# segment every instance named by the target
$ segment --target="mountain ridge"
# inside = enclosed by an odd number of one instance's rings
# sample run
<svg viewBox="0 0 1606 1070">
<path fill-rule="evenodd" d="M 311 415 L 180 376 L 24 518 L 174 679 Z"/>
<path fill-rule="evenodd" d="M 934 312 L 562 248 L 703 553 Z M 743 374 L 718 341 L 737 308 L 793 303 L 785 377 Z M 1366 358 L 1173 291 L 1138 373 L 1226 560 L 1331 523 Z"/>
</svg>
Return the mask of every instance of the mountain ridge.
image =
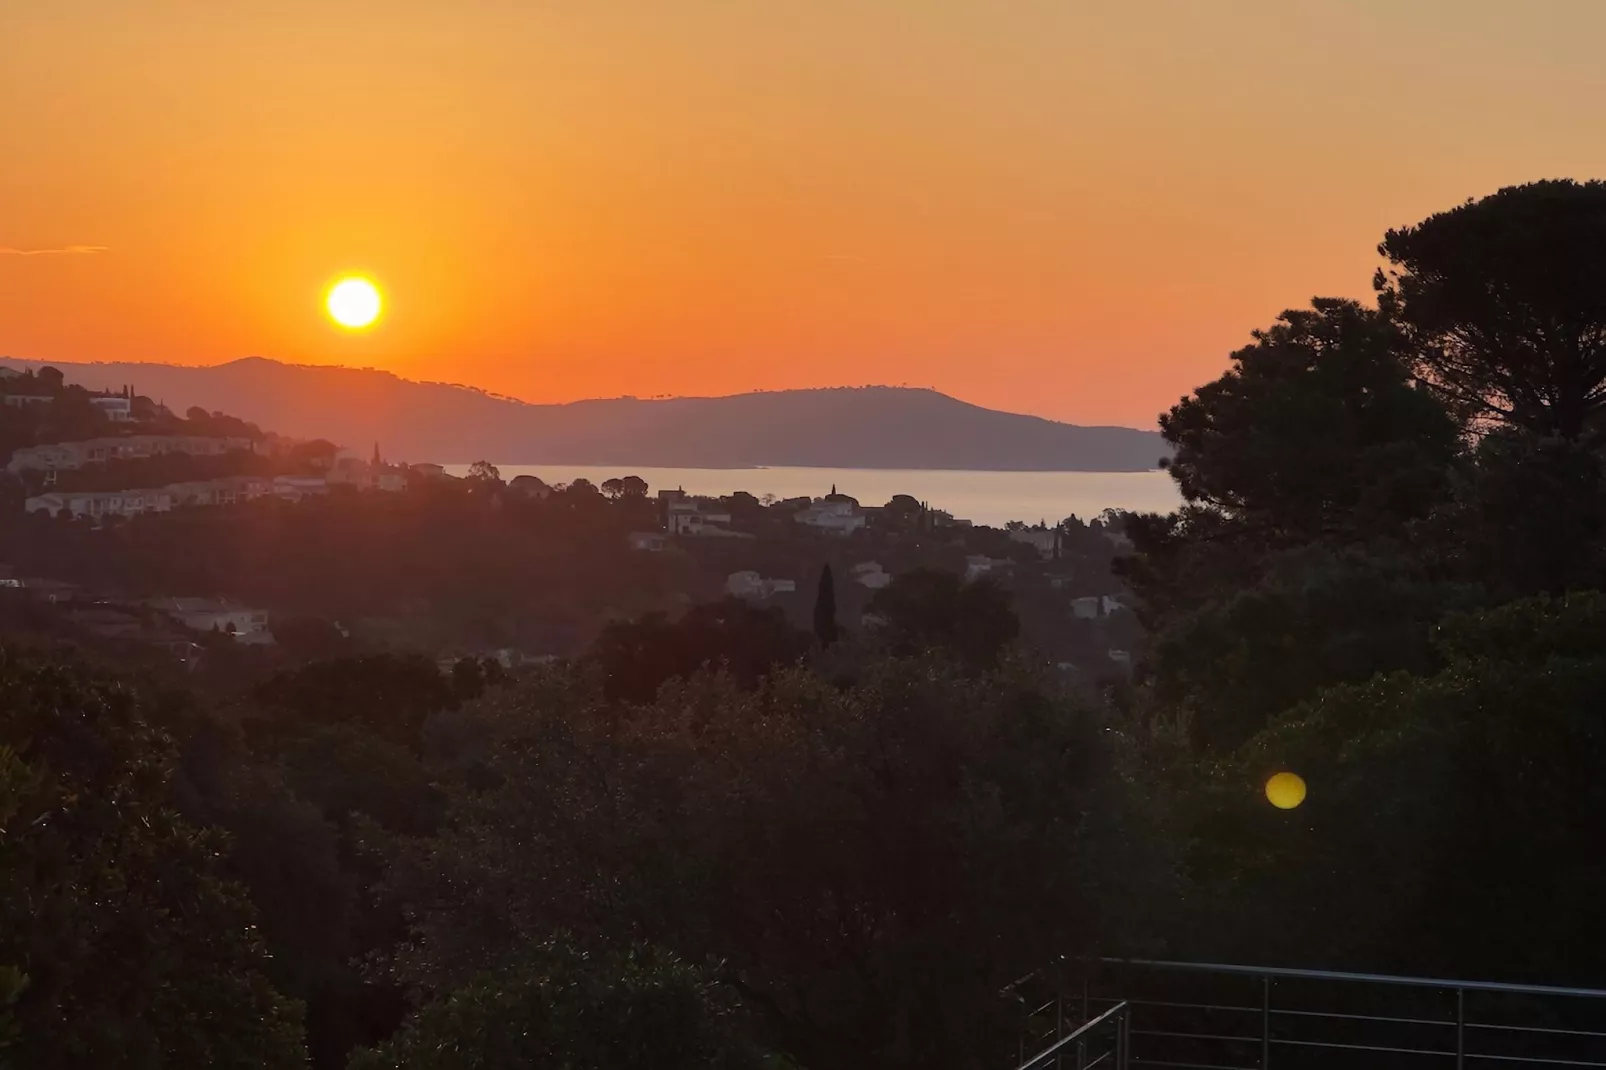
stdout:
<svg viewBox="0 0 1606 1070">
<path fill-rule="evenodd" d="M 559 403 L 532 403 L 463 384 L 410 380 L 385 369 L 293 364 L 254 355 L 206 367 L 138 362 L 54 362 L 70 381 L 93 389 L 126 384 L 181 411 L 193 405 L 228 412 L 293 437 L 322 437 L 358 446 L 378 441 L 390 457 L 458 464 L 483 457 L 501 464 L 598 464 L 722 468 L 771 466 L 1052 471 L 1137 471 L 1155 468 L 1167 449 L 1158 432 L 1115 426 L 1082 426 L 990 409 L 926 388 L 883 386 L 809 388 L 703 397 L 586 399 Z M 42 367 L 41 361 L 0 358 L 0 367 Z"/>
</svg>

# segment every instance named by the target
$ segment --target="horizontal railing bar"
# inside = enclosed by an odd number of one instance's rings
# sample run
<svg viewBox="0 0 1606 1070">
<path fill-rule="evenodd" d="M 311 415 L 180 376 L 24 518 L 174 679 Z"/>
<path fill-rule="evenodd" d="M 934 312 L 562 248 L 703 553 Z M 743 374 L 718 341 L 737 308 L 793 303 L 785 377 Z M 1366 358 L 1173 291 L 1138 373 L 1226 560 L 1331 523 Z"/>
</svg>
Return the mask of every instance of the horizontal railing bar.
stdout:
<svg viewBox="0 0 1606 1070">
<path fill-rule="evenodd" d="M 1328 1049 L 1365 1051 L 1426 1056 L 1453 1057 L 1456 1052 L 1431 1049 L 1416 1049 L 1391 1046 L 1348 1044 L 1344 1043 L 1291 1039 L 1272 1037 L 1270 1043 L 1289 1046 L 1312 1047 Z"/>
<path fill-rule="evenodd" d="M 1159 1059 L 1140 1059 L 1136 1056 L 1132 1056 L 1132 1065 L 1145 1065 L 1145 1067 L 1171 1067 L 1175 1070 L 1256 1070 L 1256 1067 L 1231 1067 L 1220 1062 L 1165 1062 Z"/>
<path fill-rule="evenodd" d="M 1191 1009 L 1209 1011 L 1223 1011 L 1261 1014 L 1263 1009 L 1258 1007 L 1251 1008 L 1220 1005 L 1198 1004 L 1143 1000 L 1126 1000 L 1130 1005 L 1173 1008 L 1178 1009 Z"/>
<path fill-rule="evenodd" d="M 1510 1056 L 1468 1053 L 1464 1057 L 1469 1061 L 1477 1060 L 1540 1065 L 1597 1068 L 1606 1067 L 1606 1062 L 1569 1060 L 1565 1059 L 1522 1056 Z"/>
<path fill-rule="evenodd" d="M 1132 1035 L 1163 1037 L 1178 1039 L 1186 1039 L 1209 1040 L 1227 1042 L 1258 1043 L 1263 1039 L 1259 1035 L 1241 1037 L 1235 1036 L 1141 1029 L 1133 1028 L 1131 1031 Z"/>
<path fill-rule="evenodd" d="M 1172 970 L 1234 974 L 1243 976 L 1354 982 L 1472 991 L 1606 999 L 1606 989 L 1595 989 L 1489 982 L 1302 969 L 1259 967 L 1234 965 L 1104 957 L 1097 961 L 1110 965 L 1123 965 Z"/>
<path fill-rule="evenodd" d="M 1561 1029 L 1550 1027 L 1526 1026 L 1520 1026 L 1486 1023 L 1473 1023 L 1469 1022 L 1465 1024 L 1468 1030 L 1477 1029 L 1488 1030 L 1588 1037 L 1606 1039 L 1606 1032 Z"/>
<path fill-rule="evenodd" d="M 1312 1011 L 1273 1008 L 1268 1011 L 1272 1015 L 1280 1015 L 1389 1023 L 1423 1025 L 1454 1028 L 1457 1023 L 1452 1020 L 1425 1019 L 1375 1015 L 1364 1015 L 1336 1012 Z"/>
<path fill-rule="evenodd" d="M 1051 1057 L 1071 1043 L 1083 1039 L 1094 1030 L 1112 1020 L 1127 1009 L 1123 1002 L 1111 1008 L 1069 1033 L 1052 1045 L 1023 1062 L 1017 1070 L 1028 1070 L 1039 1065 L 1046 1059 Z"/>
</svg>

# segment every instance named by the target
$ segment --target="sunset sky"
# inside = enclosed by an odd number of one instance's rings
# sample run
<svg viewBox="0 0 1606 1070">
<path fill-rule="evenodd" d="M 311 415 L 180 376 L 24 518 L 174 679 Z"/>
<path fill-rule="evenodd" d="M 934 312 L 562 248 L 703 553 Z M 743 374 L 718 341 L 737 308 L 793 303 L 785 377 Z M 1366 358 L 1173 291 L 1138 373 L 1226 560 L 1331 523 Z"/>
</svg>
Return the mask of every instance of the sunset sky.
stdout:
<svg viewBox="0 0 1606 1070">
<path fill-rule="evenodd" d="M 172 0 L 0 0 L 0 355 L 42 360 L 144 360 L 211 364 L 253 354 L 295 362 L 369 365 L 543 401 L 614 395 L 700 394 L 870 382 L 932 386 L 975 403 L 1087 423 L 1153 424 L 1155 413 L 1219 371 L 1250 329 L 1316 294 L 1366 296 L 1382 231 L 1505 185 L 1542 177 L 1606 177 L 1606 4 L 1596 0 L 1148 0 L 282 0 L 253 4 Z M 344 334 L 319 303 L 331 280 L 353 270 L 376 279 L 389 305 L 375 330 Z"/>
</svg>

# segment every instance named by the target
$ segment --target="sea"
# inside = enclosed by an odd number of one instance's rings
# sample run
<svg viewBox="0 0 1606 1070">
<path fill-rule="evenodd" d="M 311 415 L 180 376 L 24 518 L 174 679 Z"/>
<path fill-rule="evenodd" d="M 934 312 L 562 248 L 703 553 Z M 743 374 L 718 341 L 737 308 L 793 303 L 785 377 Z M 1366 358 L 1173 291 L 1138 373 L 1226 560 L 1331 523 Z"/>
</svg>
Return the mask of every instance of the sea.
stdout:
<svg viewBox="0 0 1606 1070">
<path fill-rule="evenodd" d="M 906 494 L 974 523 L 1000 527 L 1012 520 L 1053 524 L 1073 515 L 1088 521 L 1107 509 L 1167 513 L 1182 503 L 1172 479 L 1164 471 L 1124 472 L 1038 472 L 766 467 L 723 469 L 612 466 L 498 465 L 504 481 L 528 473 L 549 484 L 568 483 L 582 476 L 598 486 L 608 478 L 634 474 L 647 482 L 653 493 L 660 489 L 682 489 L 693 495 L 724 496 L 741 489 L 761 498 L 768 493 L 782 499 L 802 496 L 821 497 L 834 488 L 866 505 L 883 505 L 896 494 Z M 451 474 L 465 475 L 468 465 L 446 465 Z"/>
</svg>

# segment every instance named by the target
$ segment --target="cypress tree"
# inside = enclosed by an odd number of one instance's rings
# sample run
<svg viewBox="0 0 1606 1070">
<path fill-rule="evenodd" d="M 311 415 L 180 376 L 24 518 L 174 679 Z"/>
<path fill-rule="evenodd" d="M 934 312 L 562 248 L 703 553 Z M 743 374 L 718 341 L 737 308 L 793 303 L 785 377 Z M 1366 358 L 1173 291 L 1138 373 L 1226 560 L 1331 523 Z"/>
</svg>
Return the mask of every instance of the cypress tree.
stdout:
<svg viewBox="0 0 1606 1070">
<path fill-rule="evenodd" d="M 823 647 L 828 647 L 838 639 L 839 632 L 836 616 L 836 606 L 833 575 L 830 564 L 826 563 L 821 574 L 813 614 L 813 631 Z"/>
</svg>

